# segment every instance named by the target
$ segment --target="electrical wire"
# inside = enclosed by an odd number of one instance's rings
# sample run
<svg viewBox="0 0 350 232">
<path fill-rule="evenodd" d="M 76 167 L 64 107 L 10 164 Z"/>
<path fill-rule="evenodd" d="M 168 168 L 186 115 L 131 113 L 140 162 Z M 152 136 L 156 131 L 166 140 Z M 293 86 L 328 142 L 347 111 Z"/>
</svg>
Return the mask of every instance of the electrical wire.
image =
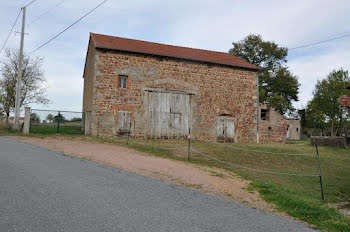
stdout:
<svg viewBox="0 0 350 232">
<path fill-rule="evenodd" d="M 55 9 L 62 4 L 65 0 L 63 0 L 61 1 L 53 7 L 48 10 L 42 14 L 40 15 L 35 19 L 28 24 L 28 26 L 33 24 L 33 23 L 37 21 L 42 17 L 49 13 L 50 12 Z"/>
<path fill-rule="evenodd" d="M 328 42 L 336 40 L 343 38 L 348 37 L 350 36 L 350 34 L 346 34 L 346 35 L 341 36 L 325 40 L 321 41 L 308 44 L 303 45 L 296 47 L 290 48 L 288 49 L 289 51 L 298 49 L 311 46 L 319 44 Z"/>
<path fill-rule="evenodd" d="M 21 8 L 16 18 L 15 22 L 14 22 L 8 35 L 0 51 L 0 55 L 6 45 L 7 42 L 13 30 L 13 29 L 15 26 L 17 22 L 21 12 L 22 12 L 22 8 Z"/>
<path fill-rule="evenodd" d="M 41 45 L 29 53 L 27 54 L 30 55 L 46 45 L 69 29 L 80 21 L 91 13 L 102 5 L 109 0 L 105 0 L 99 4 L 94 8 L 84 15 L 77 20 L 73 23 L 57 34 L 50 39 L 46 42 Z"/>
<path fill-rule="evenodd" d="M 25 7 L 27 7 L 36 1 L 37 0 L 32 0 L 31 2 L 24 6 Z"/>
</svg>

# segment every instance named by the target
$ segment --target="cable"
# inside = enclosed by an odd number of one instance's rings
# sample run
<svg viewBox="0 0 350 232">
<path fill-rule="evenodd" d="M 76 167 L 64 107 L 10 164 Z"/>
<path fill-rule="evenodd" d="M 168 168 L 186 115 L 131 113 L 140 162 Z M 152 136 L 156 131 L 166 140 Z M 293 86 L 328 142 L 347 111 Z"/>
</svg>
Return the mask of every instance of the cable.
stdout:
<svg viewBox="0 0 350 232">
<path fill-rule="evenodd" d="M 27 7 L 36 1 L 37 0 L 32 0 L 31 2 L 24 6 L 25 7 Z"/>
<path fill-rule="evenodd" d="M 28 26 L 31 25 L 42 17 L 50 12 L 55 9 L 65 1 L 66 0 L 63 0 L 61 1 L 53 7 L 48 10 L 42 14 L 40 15 L 35 19 L 28 24 Z"/>
<path fill-rule="evenodd" d="M 19 12 L 13 25 L 12 26 L 12 27 L 3 45 L 0 51 L 0 55 L 3 50 L 12 32 L 14 27 L 15 27 L 15 26 L 17 22 L 19 17 L 22 10 L 22 7 Z"/>
<path fill-rule="evenodd" d="M 346 34 L 348 35 L 344 35 L 342 36 L 329 39 L 317 42 L 304 45 L 303 45 L 296 47 L 287 49 L 290 51 L 290 50 L 294 50 L 297 49 L 311 46 L 319 44 L 324 43 L 335 40 L 343 38 L 348 37 L 350 36 L 350 34 Z"/>
<path fill-rule="evenodd" d="M 276 174 L 292 176 L 310 177 L 316 177 L 319 175 L 309 174 L 302 174 L 290 173 L 273 171 L 263 170 L 247 167 L 235 164 L 225 161 L 212 157 L 208 155 L 193 148 L 190 149 L 194 151 L 194 152 L 198 152 L 197 153 L 213 160 L 239 168 L 244 169 L 250 170 L 258 172 L 272 174 Z"/>
<path fill-rule="evenodd" d="M 109 0 L 105 0 L 99 4 L 94 8 L 80 18 L 76 21 L 67 27 L 62 31 L 60 32 L 56 35 L 43 44 L 38 47 L 29 53 L 28 52 L 28 56 L 41 48 L 46 45 L 59 36 L 76 24 L 91 13 L 106 2 Z"/>
</svg>

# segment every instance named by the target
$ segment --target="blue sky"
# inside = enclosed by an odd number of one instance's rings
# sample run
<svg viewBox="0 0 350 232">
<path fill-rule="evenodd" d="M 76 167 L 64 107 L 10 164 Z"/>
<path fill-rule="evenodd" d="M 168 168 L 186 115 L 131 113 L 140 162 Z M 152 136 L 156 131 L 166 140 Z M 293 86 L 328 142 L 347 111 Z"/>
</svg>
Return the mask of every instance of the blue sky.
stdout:
<svg viewBox="0 0 350 232">
<path fill-rule="evenodd" d="M 183 0 L 171 1 L 151 0 L 147 1 L 135 0 L 123 1 L 109 0 L 101 7 L 46 46 L 33 54 L 44 58 L 43 67 L 47 81 L 44 85 L 47 89 L 47 94 L 52 103 L 48 106 L 31 105 L 36 108 L 42 108 L 80 111 L 82 106 L 83 81 L 82 77 L 89 36 L 89 32 L 99 33 L 168 44 L 220 51 L 227 52 L 232 46 L 232 41 L 239 41 L 250 33 L 261 34 L 265 40 L 273 40 L 281 46 L 294 47 L 343 35 L 350 33 L 350 2 L 346 0 L 327 1 L 323 0 L 297 0 L 293 1 L 269 0 L 264 1 L 242 0 L 232 1 L 220 0 Z M 301 84 L 299 97 L 300 101 L 293 104 L 299 108 L 305 106 L 312 96 L 312 92 L 316 81 L 325 78 L 331 70 L 342 68 L 350 71 L 350 37 L 289 52 L 288 64 L 293 74 L 297 75 Z M 27 8 L 27 17 L 25 43 L 25 52 L 30 52 L 66 27 L 101 2 L 101 0 L 37 0 Z M 0 17 L 0 46 L 3 43 L 20 8 L 30 2 L 29 0 L 1 0 Z M 7 45 L 13 47 L 19 47 L 19 34 L 13 33 Z M 51 8 L 60 3 L 60 5 L 33 23 L 31 22 Z M 20 31 L 20 22 L 15 26 L 15 31 Z M 4 52 L 0 56 L 0 62 L 4 57 Z"/>
</svg>

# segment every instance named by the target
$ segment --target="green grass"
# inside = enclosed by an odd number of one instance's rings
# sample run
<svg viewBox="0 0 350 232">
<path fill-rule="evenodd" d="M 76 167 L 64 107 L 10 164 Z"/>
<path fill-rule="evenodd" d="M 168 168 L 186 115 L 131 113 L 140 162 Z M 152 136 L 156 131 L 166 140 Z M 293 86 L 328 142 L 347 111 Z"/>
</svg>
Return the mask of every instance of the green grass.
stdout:
<svg viewBox="0 0 350 232">
<path fill-rule="evenodd" d="M 30 131 L 32 133 L 53 134 L 57 133 L 57 126 L 31 126 Z M 82 128 L 78 126 L 61 126 L 60 129 L 59 133 L 66 134 L 83 134 Z"/>
<path fill-rule="evenodd" d="M 266 201 L 275 203 L 278 209 L 315 226 L 319 229 L 329 231 L 350 231 L 350 220 L 342 216 L 334 209 L 328 206 L 327 203 L 349 201 L 350 193 L 350 149 L 346 149 L 330 147 L 319 147 L 321 166 L 324 182 L 325 202 L 322 202 L 318 177 L 301 177 L 278 175 L 257 172 L 238 168 L 209 159 L 198 154 L 192 151 L 190 162 L 201 165 L 217 167 L 236 173 L 246 179 L 250 180 L 251 184 L 250 188 L 256 189 L 263 197 Z M 203 152 L 208 155 L 229 162 L 243 166 L 257 169 L 296 173 L 317 174 L 317 165 L 315 157 L 293 156 L 287 156 L 257 153 L 239 150 L 235 150 L 211 143 L 200 141 L 191 141 L 192 147 Z M 142 144 L 136 142 L 131 139 L 128 146 L 136 150 L 155 156 L 183 161 L 187 161 L 187 141 L 179 140 L 158 140 L 138 139 Z M 309 140 L 302 140 L 284 144 L 226 144 L 245 148 L 276 152 L 295 153 L 308 153 L 315 154 L 315 148 L 311 145 Z M 63 136 L 69 139 L 77 139 L 94 142 L 115 144 L 126 146 L 126 139 L 114 138 L 99 138 L 77 135 L 51 135 L 31 134 L 30 136 L 40 137 L 44 138 L 48 136 Z"/>
</svg>

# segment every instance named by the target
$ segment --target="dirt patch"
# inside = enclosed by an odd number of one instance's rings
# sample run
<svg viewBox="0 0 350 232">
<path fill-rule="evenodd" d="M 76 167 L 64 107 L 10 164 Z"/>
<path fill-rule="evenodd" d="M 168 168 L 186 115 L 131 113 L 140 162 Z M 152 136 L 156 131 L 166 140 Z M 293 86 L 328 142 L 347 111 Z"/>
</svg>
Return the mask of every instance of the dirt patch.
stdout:
<svg viewBox="0 0 350 232">
<path fill-rule="evenodd" d="M 134 150 L 129 148 L 115 145 L 87 141 L 83 141 L 79 139 L 71 139 L 55 137 L 42 138 L 24 137 L 12 137 L 16 139 L 58 151 L 98 162 L 142 175 L 197 189 L 227 198 L 237 202 L 247 204 L 252 207 L 268 212 L 278 213 L 274 209 L 273 205 L 263 201 L 257 192 L 248 190 L 249 182 L 244 180 L 230 172 L 218 168 L 210 167 L 206 167 L 189 163 L 152 156 Z M 280 216 L 286 216 L 285 214 L 278 212 Z"/>
<path fill-rule="evenodd" d="M 342 202 L 338 203 L 330 203 L 329 206 L 334 208 L 338 210 L 343 216 L 350 218 L 350 202 Z"/>
</svg>

